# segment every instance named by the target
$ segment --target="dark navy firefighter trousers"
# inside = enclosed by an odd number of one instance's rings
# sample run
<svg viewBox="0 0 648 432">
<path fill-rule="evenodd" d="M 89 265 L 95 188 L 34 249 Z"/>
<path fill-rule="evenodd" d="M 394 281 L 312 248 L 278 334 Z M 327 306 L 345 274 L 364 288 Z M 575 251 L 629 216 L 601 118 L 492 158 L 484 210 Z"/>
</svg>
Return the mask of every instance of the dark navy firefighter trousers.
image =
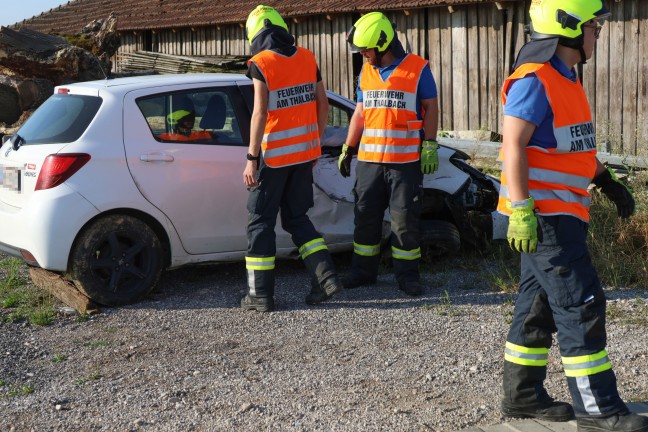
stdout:
<svg viewBox="0 0 648 432">
<path fill-rule="evenodd" d="M 515 307 L 513 320 L 507 339 L 505 359 L 504 394 L 514 402 L 526 391 L 531 395 L 540 393 L 544 391 L 542 383 L 546 374 L 548 351 L 552 343 L 552 333 L 556 332 L 563 364 L 573 402 L 574 409 L 577 416 L 607 416 L 626 409 L 617 392 L 616 378 L 606 351 L 606 336 L 605 319 L 606 299 L 596 272 L 592 264 L 586 242 L 588 224 L 578 218 L 566 215 L 548 216 L 538 215 L 539 241 L 536 253 L 521 255 L 521 275 L 518 298 Z M 507 366 L 516 373 L 507 375 Z M 532 402 L 520 400 L 521 404 Z"/>
</svg>

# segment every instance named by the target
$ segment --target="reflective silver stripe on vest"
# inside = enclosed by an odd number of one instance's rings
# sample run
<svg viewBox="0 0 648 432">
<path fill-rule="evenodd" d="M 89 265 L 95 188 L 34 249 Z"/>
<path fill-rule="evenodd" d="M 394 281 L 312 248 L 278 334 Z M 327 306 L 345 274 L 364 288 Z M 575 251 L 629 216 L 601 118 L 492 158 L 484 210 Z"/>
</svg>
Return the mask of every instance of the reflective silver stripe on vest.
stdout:
<svg viewBox="0 0 648 432">
<path fill-rule="evenodd" d="M 595 130 L 591 121 L 578 124 L 555 128 L 554 129 L 554 134 L 557 142 L 556 153 L 572 153 L 596 150 L 596 143 Z"/>
<path fill-rule="evenodd" d="M 306 83 L 269 91 L 268 110 L 276 110 L 284 108 L 289 108 L 316 101 L 316 82 L 310 82 Z"/>
<path fill-rule="evenodd" d="M 419 145 L 412 145 L 406 146 L 392 145 L 368 144 L 360 143 L 359 150 L 361 151 L 373 153 L 398 154 L 417 153 L 419 152 Z"/>
<path fill-rule="evenodd" d="M 314 132 L 318 132 L 318 126 L 315 122 L 311 124 L 281 131 L 268 133 L 263 135 L 262 143 L 277 141 L 287 139 L 304 135 Z"/>
<path fill-rule="evenodd" d="M 363 136 L 369 137 L 390 138 L 408 139 L 413 138 L 420 138 L 420 129 L 416 130 L 411 130 L 405 131 L 401 130 L 381 129 L 364 129 Z"/>
<path fill-rule="evenodd" d="M 284 156 L 310 150 L 318 146 L 318 141 L 316 140 L 301 143 L 297 143 L 280 147 L 279 148 L 269 149 L 263 152 L 264 159 L 270 159 L 276 157 Z"/>
<path fill-rule="evenodd" d="M 591 178 L 586 177 L 573 174 L 569 174 L 551 170 L 536 168 L 529 168 L 529 180 L 532 180 L 564 185 L 580 189 L 586 190 L 591 182 Z"/>
<path fill-rule="evenodd" d="M 591 202 L 591 198 L 580 195 L 567 190 L 555 190 L 535 189 L 531 189 L 530 193 L 536 201 L 543 200 L 559 200 L 568 203 L 577 203 L 589 209 Z M 500 186 L 500 196 L 507 198 L 509 198 L 508 186 Z"/>
<path fill-rule="evenodd" d="M 395 109 L 416 112 L 416 94 L 414 93 L 398 90 L 363 90 L 363 109 Z"/>
</svg>

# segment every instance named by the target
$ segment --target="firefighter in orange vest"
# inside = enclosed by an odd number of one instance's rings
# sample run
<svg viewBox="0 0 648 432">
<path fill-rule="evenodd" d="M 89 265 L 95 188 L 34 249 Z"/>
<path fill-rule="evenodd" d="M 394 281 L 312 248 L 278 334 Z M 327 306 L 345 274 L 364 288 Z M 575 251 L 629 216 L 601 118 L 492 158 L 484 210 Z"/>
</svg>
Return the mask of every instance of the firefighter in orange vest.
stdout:
<svg viewBox="0 0 648 432">
<path fill-rule="evenodd" d="M 338 163 L 342 176 L 350 176 L 352 155 L 357 153 L 356 178 L 354 188 L 355 208 L 354 250 L 351 270 L 343 278 L 344 288 L 353 288 L 376 283 L 380 253 L 380 245 L 384 212 L 389 206 L 391 222 L 391 247 L 393 266 L 399 289 L 412 296 L 420 295 L 423 291 L 419 274 L 419 263 L 421 255 L 419 229 L 422 195 L 422 175 L 436 171 L 438 167 L 437 145 L 438 107 L 436 85 L 427 61 L 417 55 L 405 53 L 392 24 L 385 15 L 379 12 L 371 12 L 360 18 L 349 31 L 347 39 L 352 51 L 361 53 L 366 60 L 360 73 L 357 91 L 357 106 L 351 119 L 347 138 Z"/>
<path fill-rule="evenodd" d="M 248 291 L 241 301 L 241 308 L 265 312 L 274 310 L 274 273 L 276 248 L 274 227 L 280 209 L 282 227 L 290 234 L 311 277 L 311 291 L 306 298 L 306 304 L 318 304 L 342 289 L 325 242 L 307 216 L 307 211 L 313 204 L 312 167 L 321 153 L 319 141 L 328 121 L 329 104 L 314 55 L 308 50 L 294 45 L 294 39 L 282 17 L 272 7 L 260 5 L 250 13 L 246 23 L 246 30 L 253 56 L 249 62 L 248 76 L 254 80 L 254 107 L 252 116 L 248 159 L 243 175 L 243 181 L 250 191 L 248 202 L 248 245 L 246 264 Z"/>
<path fill-rule="evenodd" d="M 588 188 L 592 181 L 617 207 L 619 216 L 626 218 L 634 212 L 634 200 L 630 191 L 597 158 L 596 140 L 589 103 L 573 67 L 591 58 L 604 18 L 609 14 L 601 0 L 534 0 L 531 4 L 531 41 L 520 50 L 512 74 L 504 83 L 502 94 L 504 113 L 502 157 L 503 167 L 498 211 L 509 215 L 508 240 L 513 249 L 522 253 L 519 293 L 505 348 L 502 411 L 505 416 L 538 418 L 549 421 L 567 421 L 576 416 L 579 431 L 648 431 L 648 419 L 630 412 L 618 394 L 616 380 L 606 349 L 605 311 L 606 300 L 586 245 L 590 199 Z M 547 370 L 548 354 L 555 331 L 573 404 L 553 400 L 543 386 Z"/>
</svg>

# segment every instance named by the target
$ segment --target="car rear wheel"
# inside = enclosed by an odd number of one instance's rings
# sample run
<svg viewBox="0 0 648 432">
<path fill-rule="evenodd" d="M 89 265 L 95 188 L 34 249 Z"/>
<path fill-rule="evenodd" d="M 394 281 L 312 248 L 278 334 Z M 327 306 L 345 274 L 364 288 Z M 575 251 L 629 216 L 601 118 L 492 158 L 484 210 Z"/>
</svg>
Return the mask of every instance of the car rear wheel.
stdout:
<svg viewBox="0 0 648 432">
<path fill-rule="evenodd" d="M 75 242 L 72 250 L 69 277 L 78 288 L 99 304 L 110 306 L 128 304 L 142 297 L 154 288 L 162 271 L 163 254 L 160 242 L 153 230 L 141 220 L 127 215 L 110 215 L 97 220 L 83 230 Z"/>
<path fill-rule="evenodd" d="M 421 244 L 421 248 L 424 255 L 436 257 L 445 256 L 453 256 L 459 253 L 461 246 L 461 237 L 458 229 L 453 223 L 441 220 L 421 220 L 420 224 Z"/>
</svg>

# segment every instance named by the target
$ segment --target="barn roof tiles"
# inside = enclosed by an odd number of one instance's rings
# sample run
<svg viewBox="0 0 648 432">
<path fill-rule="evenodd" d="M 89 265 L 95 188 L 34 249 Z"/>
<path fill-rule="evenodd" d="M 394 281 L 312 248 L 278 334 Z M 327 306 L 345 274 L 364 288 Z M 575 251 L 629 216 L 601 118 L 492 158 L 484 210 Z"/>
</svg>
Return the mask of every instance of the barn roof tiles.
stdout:
<svg viewBox="0 0 648 432">
<path fill-rule="evenodd" d="M 249 12 L 261 3 L 273 6 L 286 18 L 323 14 L 362 13 L 374 10 L 383 11 L 449 5 L 493 3 L 493 0 L 455 0 L 451 1 L 433 0 L 387 0 L 375 1 L 363 0 L 352 2 L 345 0 L 300 0 L 280 1 L 240 0 L 236 2 L 229 0 L 75 0 L 16 24 L 45 33 L 76 34 L 87 24 L 95 19 L 106 18 L 113 11 L 117 18 L 117 29 L 122 31 L 131 30 L 150 30 L 170 28 L 207 26 L 212 25 L 244 23 Z"/>
</svg>

